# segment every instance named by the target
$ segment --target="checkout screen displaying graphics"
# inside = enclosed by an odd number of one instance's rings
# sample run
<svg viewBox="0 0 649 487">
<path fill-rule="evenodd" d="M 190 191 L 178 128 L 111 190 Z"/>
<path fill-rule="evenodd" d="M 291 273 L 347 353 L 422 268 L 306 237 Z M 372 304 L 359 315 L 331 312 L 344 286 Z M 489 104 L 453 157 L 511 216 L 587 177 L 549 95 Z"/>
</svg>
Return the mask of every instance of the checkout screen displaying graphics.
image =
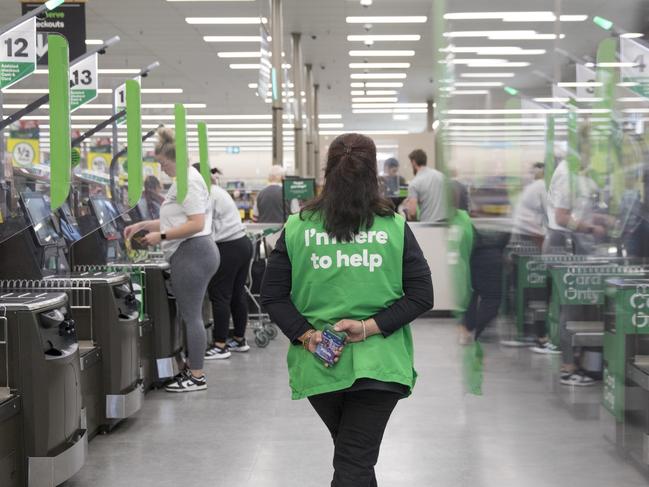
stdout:
<svg viewBox="0 0 649 487">
<path fill-rule="evenodd" d="M 116 225 L 116 221 L 119 215 L 112 202 L 106 198 L 100 197 L 91 197 L 90 202 L 94 213 L 99 223 L 99 225 L 104 236 L 108 240 L 119 240 L 119 232 Z"/>
<path fill-rule="evenodd" d="M 44 246 L 52 244 L 57 241 L 60 237 L 56 231 L 51 218 L 51 213 L 50 206 L 40 193 L 26 193 L 21 193 L 22 199 L 28 214 L 30 221 L 34 228 L 39 243 Z"/>
</svg>

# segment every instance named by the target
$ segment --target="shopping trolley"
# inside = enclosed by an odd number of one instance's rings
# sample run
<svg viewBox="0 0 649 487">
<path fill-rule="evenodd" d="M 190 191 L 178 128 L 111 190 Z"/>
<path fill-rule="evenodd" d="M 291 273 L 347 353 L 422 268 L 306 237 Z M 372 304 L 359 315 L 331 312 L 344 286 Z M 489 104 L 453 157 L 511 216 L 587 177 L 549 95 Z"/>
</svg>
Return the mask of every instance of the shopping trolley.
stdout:
<svg viewBox="0 0 649 487">
<path fill-rule="evenodd" d="M 249 299 L 249 318 L 251 322 L 256 345 L 261 348 L 267 347 L 271 340 L 275 339 L 278 334 L 277 327 L 272 322 L 268 313 L 264 311 L 260 303 L 261 282 L 264 275 L 268 258 L 272 249 L 266 240 L 268 236 L 275 233 L 280 230 L 271 228 L 255 233 L 249 233 L 248 236 L 251 240 L 253 245 L 253 255 L 248 268 L 248 276 L 245 288 L 246 293 Z"/>
</svg>

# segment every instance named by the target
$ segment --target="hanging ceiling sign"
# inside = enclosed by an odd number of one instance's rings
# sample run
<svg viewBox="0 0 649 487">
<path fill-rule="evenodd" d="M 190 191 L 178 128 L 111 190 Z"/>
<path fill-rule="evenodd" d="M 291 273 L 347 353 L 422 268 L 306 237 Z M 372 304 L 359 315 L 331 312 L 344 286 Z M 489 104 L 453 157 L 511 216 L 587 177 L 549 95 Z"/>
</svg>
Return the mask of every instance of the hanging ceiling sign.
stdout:
<svg viewBox="0 0 649 487">
<path fill-rule="evenodd" d="M 0 89 L 6 88 L 28 76 L 34 72 L 36 68 L 36 22 L 35 18 L 31 18 L 6 32 L 0 36 Z"/>
<path fill-rule="evenodd" d="M 95 99 L 98 95 L 98 54 L 95 54 L 71 66 L 70 71 L 70 87 L 71 85 L 70 95 L 71 111 L 75 110 L 81 106 Z"/>
<path fill-rule="evenodd" d="M 114 114 L 115 115 L 126 108 L 126 82 L 116 88 L 114 91 L 114 100 L 113 98 Z M 126 117 L 122 117 L 116 121 L 117 126 L 118 125 L 122 124 L 126 121 Z M 141 86 L 141 77 L 139 76 L 134 79 Z"/>
<path fill-rule="evenodd" d="M 52 11 L 46 10 L 36 17 L 36 27 L 38 34 L 38 44 L 37 61 L 39 66 L 48 64 L 47 34 L 59 34 L 65 37 L 69 44 L 69 53 L 70 59 L 75 59 L 86 53 L 86 26 L 85 1 L 78 0 L 73 2 L 65 2 Z M 41 6 L 44 1 L 22 1 L 22 14 L 25 14 Z"/>
<path fill-rule="evenodd" d="M 620 62 L 623 63 L 621 70 L 622 81 L 626 83 L 638 83 L 634 86 L 629 86 L 630 90 L 644 97 L 649 98 L 649 48 L 637 42 L 627 38 L 620 38 Z"/>
</svg>

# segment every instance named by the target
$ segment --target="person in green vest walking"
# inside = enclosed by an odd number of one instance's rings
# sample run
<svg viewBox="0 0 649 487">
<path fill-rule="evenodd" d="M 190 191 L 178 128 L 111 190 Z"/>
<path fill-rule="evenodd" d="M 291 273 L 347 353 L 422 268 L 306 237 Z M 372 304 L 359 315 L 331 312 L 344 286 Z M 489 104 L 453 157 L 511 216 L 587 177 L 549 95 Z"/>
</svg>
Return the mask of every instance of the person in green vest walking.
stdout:
<svg viewBox="0 0 649 487">
<path fill-rule="evenodd" d="M 345 134 L 336 138 L 329 147 L 325 174 L 326 182 L 321 195 L 305 206 L 301 213 L 290 217 L 270 258 L 262 289 L 262 302 L 273 319 L 291 342 L 287 358 L 292 399 L 307 398 L 332 435 L 335 449 L 333 487 L 363 487 L 378 486 L 374 470 L 384 432 L 391 414 L 399 400 L 410 395 L 415 383 L 413 341 L 409 323 L 433 307 L 433 291 L 430 270 L 416 239 L 403 218 L 395 213 L 392 204 L 380 196 L 375 145 L 371 138 L 358 134 Z M 332 366 L 327 366 L 315 353 L 327 325 L 347 334 L 347 340 Z"/>
</svg>

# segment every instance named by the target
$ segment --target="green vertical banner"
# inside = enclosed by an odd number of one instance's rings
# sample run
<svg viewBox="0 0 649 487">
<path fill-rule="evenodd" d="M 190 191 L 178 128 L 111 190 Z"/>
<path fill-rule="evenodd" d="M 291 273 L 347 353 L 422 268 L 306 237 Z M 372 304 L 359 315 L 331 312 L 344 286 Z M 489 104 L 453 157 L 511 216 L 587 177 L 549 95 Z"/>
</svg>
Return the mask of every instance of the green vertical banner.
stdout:
<svg viewBox="0 0 649 487">
<path fill-rule="evenodd" d="M 567 163 L 569 172 L 570 186 L 570 196 L 572 201 L 575 196 L 576 190 L 577 178 L 581 168 L 581 158 L 579 144 L 579 138 L 578 119 L 577 106 L 575 100 L 571 99 L 568 104 L 568 112 L 567 125 L 568 133 L 567 156 Z"/>
<path fill-rule="evenodd" d="M 70 113 L 69 54 L 68 41 L 62 35 L 48 35 L 48 42 L 49 49 L 48 66 L 49 97 L 50 111 L 49 117 L 50 125 L 51 190 L 51 211 L 56 210 L 65 202 L 69 194 L 71 179 L 71 138 Z"/>
<path fill-rule="evenodd" d="M 141 197 L 143 188 L 142 134 L 141 119 L 141 91 L 139 83 L 135 80 L 128 80 L 126 83 L 126 100 L 127 144 L 128 186 L 128 197 L 130 206 L 133 207 L 138 203 Z"/>
<path fill-rule="evenodd" d="M 593 124 L 591 132 L 591 142 L 592 152 L 590 164 L 591 175 L 600 187 L 605 187 L 607 175 L 614 171 L 612 157 L 611 144 L 613 129 L 612 119 L 615 100 L 615 93 L 618 80 L 618 69 L 613 67 L 610 63 L 617 63 L 618 39 L 610 37 L 604 40 L 598 45 L 596 78 L 600 85 L 596 87 L 596 97 L 601 99 L 596 106 L 603 112 L 596 115 L 597 120 Z"/>
<path fill-rule="evenodd" d="M 176 172 L 177 194 L 177 201 L 182 203 L 187 195 L 188 185 L 188 152 L 187 141 L 186 118 L 186 110 L 183 104 L 175 104 L 175 126 L 176 148 Z"/>
<path fill-rule="evenodd" d="M 207 126 L 205 122 L 200 122 L 198 125 L 199 147 L 200 161 L 200 172 L 208 188 L 211 186 L 211 169 L 209 159 L 209 151 Z"/>
<path fill-rule="evenodd" d="M 547 115 L 546 126 L 546 136 L 545 157 L 544 161 L 545 167 L 545 178 L 546 188 L 549 188 L 555 169 L 556 163 L 554 151 L 555 147 L 555 120 L 554 116 L 550 114 L 551 115 Z"/>
</svg>

